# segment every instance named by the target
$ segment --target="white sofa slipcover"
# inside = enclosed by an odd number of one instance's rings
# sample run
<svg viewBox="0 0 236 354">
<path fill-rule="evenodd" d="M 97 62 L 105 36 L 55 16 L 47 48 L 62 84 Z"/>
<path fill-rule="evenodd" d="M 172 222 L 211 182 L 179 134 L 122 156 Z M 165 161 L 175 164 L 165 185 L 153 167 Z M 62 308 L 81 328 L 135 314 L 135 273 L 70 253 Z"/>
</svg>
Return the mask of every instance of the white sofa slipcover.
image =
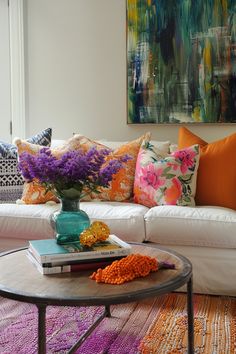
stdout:
<svg viewBox="0 0 236 354">
<path fill-rule="evenodd" d="M 228 248 L 236 249 L 236 212 L 228 208 L 202 206 L 194 207 L 168 206 L 158 206 L 150 209 L 145 215 L 146 237 L 146 241 L 150 241 L 156 243 L 168 245 L 179 245 L 207 247 Z"/>
<path fill-rule="evenodd" d="M 81 208 L 88 213 L 91 221 L 98 220 L 104 221 L 109 225 L 111 232 L 128 242 L 148 242 L 166 247 L 175 250 L 190 259 L 193 265 L 194 283 L 194 291 L 200 293 L 229 295 L 236 296 L 236 212 L 227 208 L 195 207 L 158 206 L 150 209 L 141 205 L 131 203 L 103 202 L 93 201 L 95 202 L 81 202 Z M 29 240 L 34 239 L 53 238 L 54 234 L 50 221 L 51 214 L 61 206 L 57 205 L 26 205 L 0 204 L 0 251 L 28 245 Z"/>
<path fill-rule="evenodd" d="M 194 291 L 200 293 L 229 295 L 236 296 L 236 211 L 227 208 L 198 206 L 194 207 L 160 206 L 150 208 L 130 202 L 103 202 L 93 201 L 91 202 L 81 202 L 81 207 L 89 216 L 91 221 L 100 220 L 108 224 L 112 233 L 129 242 L 147 242 L 163 246 L 175 250 L 190 259 L 193 265 L 194 283 Z M 51 238 L 55 235 L 50 222 L 51 214 L 61 206 L 57 205 L 34 205 L 0 204 L 0 252 L 10 249 L 28 245 L 28 240 L 35 239 Z M 155 146 L 167 153 L 168 142 L 157 142 Z M 56 141 L 53 146 L 59 145 L 62 141 Z M 112 146 L 112 142 L 105 142 L 108 146 Z"/>
</svg>

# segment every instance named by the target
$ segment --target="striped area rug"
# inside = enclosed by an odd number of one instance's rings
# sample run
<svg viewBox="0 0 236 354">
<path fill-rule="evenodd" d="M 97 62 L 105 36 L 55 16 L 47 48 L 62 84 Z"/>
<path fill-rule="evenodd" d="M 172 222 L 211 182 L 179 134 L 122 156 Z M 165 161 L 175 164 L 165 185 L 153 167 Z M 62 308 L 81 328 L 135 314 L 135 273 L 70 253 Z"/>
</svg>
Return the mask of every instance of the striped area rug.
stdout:
<svg viewBox="0 0 236 354">
<path fill-rule="evenodd" d="M 78 354 L 176 354 L 187 353 L 187 329 L 186 294 L 173 293 L 168 295 L 122 305 L 111 306 L 112 317 L 104 319 L 97 328 L 77 351 Z M 221 297 L 198 295 L 194 295 L 195 354 L 236 354 L 236 299 L 227 297 Z M 37 354 L 37 308 L 33 305 L 0 298 L 0 354 Z M 47 354 L 57 353 L 64 354 L 86 330 L 104 309 L 100 307 L 47 307 Z"/>
</svg>

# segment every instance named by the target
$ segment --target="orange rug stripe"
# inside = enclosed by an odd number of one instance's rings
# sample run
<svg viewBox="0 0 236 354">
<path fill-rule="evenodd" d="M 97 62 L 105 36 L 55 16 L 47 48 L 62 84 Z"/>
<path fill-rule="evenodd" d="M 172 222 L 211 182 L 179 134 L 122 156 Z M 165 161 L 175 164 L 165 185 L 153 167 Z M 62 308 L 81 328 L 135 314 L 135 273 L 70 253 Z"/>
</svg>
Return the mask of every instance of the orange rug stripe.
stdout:
<svg viewBox="0 0 236 354">
<path fill-rule="evenodd" d="M 194 295 L 194 325 L 195 333 L 194 337 L 195 343 L 195 353 L 202 354 L 236 354 L 236 299 L 227 297 L 206 296 L 200 295 Z M 139 348 L 139 354 L 182 354 L 187 352 L 187 326 L 186 297 L 184 294 L 170 294 L 172 295 L 162 297 L 162 304 L 155 304 L 162 307 L 158 317 L 154 319 L 147 333 L 141 341 Z"/>
</svg>

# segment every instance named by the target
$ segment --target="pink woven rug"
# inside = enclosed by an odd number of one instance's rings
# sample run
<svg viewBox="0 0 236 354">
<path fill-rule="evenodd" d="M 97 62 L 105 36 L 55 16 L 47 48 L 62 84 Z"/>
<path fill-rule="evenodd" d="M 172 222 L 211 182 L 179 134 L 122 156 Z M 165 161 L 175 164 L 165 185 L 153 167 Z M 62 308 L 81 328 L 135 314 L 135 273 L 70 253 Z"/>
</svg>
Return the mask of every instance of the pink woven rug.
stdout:
<svg viewBox="0 0 236 354">
<path fill-rule="evenodd" d="M 77 351 L 78 354 L 179 354 L 186 353 L 187 340 L 186 329 L 187 320 L 186 313 L 186 295 L 174 293 L 167 295 L 147 300 L 137 303 L 133 303 L 111 306 L 112 318 L 105 318 Z M 195 328 L 195 353 L 213 354 L 236 354 L 235 348 L 236 338 L 236 300 L 232 298 L 217 297 L 194 295 Z M 37 354 L 37 308 L 33 305 L 0 298 L 0 354 Z M 65 307 L 47 307 L 47 354 L 55 353 L 64 354 L 76 341 L 79 337 L 93 322 L 98 315 L 104 310 L 100 307 L 83 307 L 79 308 Z"/>
</svg>

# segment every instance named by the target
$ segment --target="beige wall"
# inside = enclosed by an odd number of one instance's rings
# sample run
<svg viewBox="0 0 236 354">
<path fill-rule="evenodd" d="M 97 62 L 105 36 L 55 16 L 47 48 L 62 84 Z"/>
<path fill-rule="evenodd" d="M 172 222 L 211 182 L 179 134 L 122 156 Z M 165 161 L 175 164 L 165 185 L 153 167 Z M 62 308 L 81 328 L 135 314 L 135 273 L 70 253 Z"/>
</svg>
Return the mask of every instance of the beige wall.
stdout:
<svg viewBox="0 0 236 354">
<path fill-rule="evenodd" d="M 126 124 L 126 0 L 25 0 L 26 91 L 27 136 L 49 126 L 53 128 L 54 138 L 66 138 L 71 136 L 73 132 L 80 132 L 92 138 L 115 140 L 125 140 L 134 138 L 146 131 L 151 131 L 154 139 L 177 141 L 178 126 L 148 125 L 135 126 Z M 188 127 L 204 139 L 210 141 L 220 138 L 236 131 L 236 125 L 192 125 Z"/>
</svg>

